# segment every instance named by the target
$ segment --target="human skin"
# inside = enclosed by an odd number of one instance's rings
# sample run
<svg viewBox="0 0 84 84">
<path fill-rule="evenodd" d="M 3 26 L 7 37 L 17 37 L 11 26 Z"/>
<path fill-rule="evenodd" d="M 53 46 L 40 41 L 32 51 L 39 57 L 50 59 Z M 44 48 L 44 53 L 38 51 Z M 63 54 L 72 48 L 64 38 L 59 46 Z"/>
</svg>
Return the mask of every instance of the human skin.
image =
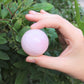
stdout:
<svg viewBox="0 0 84 84">
<path fill-rule="evenodd" d="M 25 16 L 27 20 L 35 22 L 35 23 L 31 25 L 31 29 L 41 29 L 45 27 L 48 28 L 54 28 L 58 30 L 63 36 L 65 43 L 66 41 L 67 46 L 61 54 L 57 57 L 48 56 L 44 55 L 34 57 L 30 56 L 27 57 L 26 60 L 28 62 L 34 63 L 42 67 L 46 68 L 60 71 L 65 73 L 73 77 L 82 81 L 84 81 L 84 37 L 81 30 L 72 25 L 72 24 L 65 19 L 60 16 L 56 14 L 51 14 L 43 10 L 39 11 L 41 12 L 32 11 L 32 10 L 28 12 L 30 13 L 25 15 L 27 16 Z"/>
</svg>

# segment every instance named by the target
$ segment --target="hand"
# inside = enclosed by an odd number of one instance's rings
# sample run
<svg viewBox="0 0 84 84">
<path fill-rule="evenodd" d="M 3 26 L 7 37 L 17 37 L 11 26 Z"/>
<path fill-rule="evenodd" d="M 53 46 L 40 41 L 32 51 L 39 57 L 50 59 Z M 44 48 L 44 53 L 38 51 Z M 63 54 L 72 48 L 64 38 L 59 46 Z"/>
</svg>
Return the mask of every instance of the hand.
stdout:
<svg viewBox="0 0 84 84">
<path fill-rule="evenodd" d="M 84 38 L 82 33 L 81 30 L 75 27 L 70 23 L 66 20 L 60 16 L 55 14 L 50 14 L 43 10 L 41 10 L 39 14 L 39 12 L 31 11 L 28 12 L 30 13 L 25 16 L 27 20 L 35 22 L 37 22 L 32 25 L 31 26 L 32 29 L 41 29 L 45 27 L 48 28 L 54 28 L 58 30 L 62 35 L 64 39 L 65 43 L 66 41 L 67 46 L 63 52 L 61 53 L 59 57 L 46 56 L 44 55 L 37 57 L 28 56 L 26 59 L 27 62 L 30 62 L 38 64 L 39 66 L 51 69 L 60 71 L 65 73 L 71 76 L 73 76 L 73 77 L 81 80 L 84 81 Z"/>
</svg>

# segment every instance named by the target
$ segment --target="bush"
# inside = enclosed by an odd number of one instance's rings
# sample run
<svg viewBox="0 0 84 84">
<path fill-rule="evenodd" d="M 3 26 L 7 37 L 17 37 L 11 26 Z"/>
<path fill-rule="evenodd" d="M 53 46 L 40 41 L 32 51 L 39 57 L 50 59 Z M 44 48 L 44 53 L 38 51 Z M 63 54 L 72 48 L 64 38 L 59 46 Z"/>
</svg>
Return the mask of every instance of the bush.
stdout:
<svg viewBox="0 0 84 84">
<path fill-rule="evenodd" d="M 71 83 L 77 84 L 81 84 L 81 82 L 77 80 L 71 78 L 65 74 L 60 72 L 43 68 L 40 67 L 34 64 L 24 62 L 27 55 L 26 55 L 22 49 L 21 46 L 20 41 L 21 43 L 21 38 L 25 32 L 29 30 L 32 23 L 32 22 L 27 21 L 25 18 L 25 14 L 27 14 L 29 10 L 32 10 L 39 11 L 42 9 L 43 9 L 51 13 L 56 13 L 64 17 L 70 21 L 76 23 L 74 19 L 75 19 L 74 13 L 75 14 L 73 6 L 73 0 L 67 0 L 69 1 L 63 0 L 27 0 L 16 0 L 18 1 L 12 0 L 0 0 L 0 84 L 57 84 L 73 84 Z M 61 53 L 62 49 L 58 40 L 58 38 L 57 34 L 54 29 L 50 28 L 48 29 L 44 28 L 46 29 L 42 29 L 48 36 L 50 41 L 50 45 L 48 50 L 45 53 L 45 55 L 52 56 L 57 56 Z M 76 10 L 77 14 L 79 14 L 78 9 L 79 8 L 75 8 L 78 10 Z M 81 25 L 79 24 L 78 25 L 81 29 Z M 78 20 L 77 18 L 77 23 L 79 23 Z M 83 22 L 80 23 L 83 24 Z M 55 4 L 56 3 L 58 4 Z"/>
</svg>

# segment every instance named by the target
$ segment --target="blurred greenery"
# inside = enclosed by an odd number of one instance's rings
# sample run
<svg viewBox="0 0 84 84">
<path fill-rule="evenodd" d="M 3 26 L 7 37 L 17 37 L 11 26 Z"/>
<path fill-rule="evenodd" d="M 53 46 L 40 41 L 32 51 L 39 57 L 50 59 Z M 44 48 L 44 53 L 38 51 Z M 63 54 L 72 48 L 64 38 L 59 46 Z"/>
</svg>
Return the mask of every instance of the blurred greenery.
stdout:
<svg viewBox="0 0 84 84">
<path fill-rule="evenodd" d="M 25 18 L 25 13 L 26 15 L 29 11 L 30 10 L 34 10 L 39 12 L 42 8 L 50 13 L 58 14 L 65 18 L 78 27 L 84 32 L 84 16 L 84 12 L 80 6 L 78 4 L 76 0 L 0 0 L 0 84 L 83 84 L 81 81 L 74 79 L 70 77 L 63 73 L 56 71 L 43 68 L 40 67 L 34 64 L 24 62 L 27 55 L 24 52 L 21 47 L 21 38 L 25 32 L 29 30 L 32 23 L 32 22 L 27 21 Z M 51 28 L 43 28 L 45 29 L 41 29 L 48 35 L 50 43 L 50 45 L 48 49 L 45 53 L 45 55 L 52 56 L 59 56 L 59 55 L 62 51 L 62 49 L 59 42 L 57 34 L 55 30 Z"/>
</svg>

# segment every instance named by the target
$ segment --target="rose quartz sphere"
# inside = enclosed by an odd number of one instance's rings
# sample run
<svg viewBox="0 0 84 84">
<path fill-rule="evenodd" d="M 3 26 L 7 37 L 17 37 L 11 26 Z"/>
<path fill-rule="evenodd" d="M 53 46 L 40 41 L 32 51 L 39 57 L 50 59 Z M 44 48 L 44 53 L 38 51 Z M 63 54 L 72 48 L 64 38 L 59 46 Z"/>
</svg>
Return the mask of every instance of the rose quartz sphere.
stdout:
<svg viewBox="0 0 84 84">
<path fill-rule="evenodd" d="M 23 36 L 21 40 L 21 44 L 24 51 L 26 53 L 31 56 L 39 56 L 43 54 L 48 48 L 49 42 L 47 35 L 41 30 L 37 29 L 32 29 L 28 31 L 23 35 Z"/>
</svg>

